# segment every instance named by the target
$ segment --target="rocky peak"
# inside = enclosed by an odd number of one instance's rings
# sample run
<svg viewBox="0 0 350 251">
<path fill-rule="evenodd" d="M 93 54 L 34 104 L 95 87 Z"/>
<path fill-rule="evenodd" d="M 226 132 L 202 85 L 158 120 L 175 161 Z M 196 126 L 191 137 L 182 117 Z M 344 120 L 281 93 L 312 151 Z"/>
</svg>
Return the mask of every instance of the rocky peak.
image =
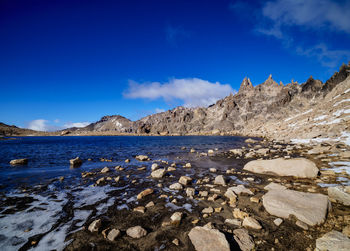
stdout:
<svg viewBox="0 0 350 251">
<path fill-rule="evenodd" d="M 273 80 L 272 78 L 272 74 L 270 74 L 267 80 L 264 80 L 266 81 L 262 83 L 262 85 L 271 86 L 278 86 L 278 83 Z"/>
<path fill-rule="evenodd" d="M 247 91 L 251 90 L 255 89 L 254 88 L 249 78 L 245 77 L 242 82 L 240 86 L 239 92 L 237 93 L 241 93 L 240 94 Z"/>
<path fill-rule="evenodd" d="M 335 86 L 341 82 L 343 82 L 350 74 L 350 61 L 347 65 L 345 64 L 344 64 L 340 67 L 339 72 L 335 72 L 331 78 L 327 80 L 322 89 L 325 93 L 323 94 L 325 95 L 332 90 Z"/>
</svg>

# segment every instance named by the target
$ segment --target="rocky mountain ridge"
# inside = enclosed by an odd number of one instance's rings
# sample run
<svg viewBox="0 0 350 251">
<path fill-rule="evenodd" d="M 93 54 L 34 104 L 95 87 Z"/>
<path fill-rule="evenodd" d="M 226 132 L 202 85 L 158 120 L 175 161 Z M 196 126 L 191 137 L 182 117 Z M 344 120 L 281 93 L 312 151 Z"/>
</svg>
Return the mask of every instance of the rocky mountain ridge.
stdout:
<svg viewBox="0 0 350 251">
<path fill-rule="evenodd" d="M 218 101 L 214 104 L 206 108 L 197 108 L 177 107 L 171 110 L 147 116 L 137 121 L 132 121 L 119 115 L 105 116 L 98 121 L 82 128 L 69 128 L 56 133 L 63 135 L 238 135 L 259 136 L 282 140 L 292 140 L 296 141 L 318 139 L 330 140 L 332 139 L 349 140 L 350 136 L 349 120 L 350 116 L 350 64 L 343 64 L 337 72 L 328 80 L 324 83 L 311 77 L 304 83 L 300 84 L 293 81 L 285 85 L 276 82 L 271 75 L 261 84 L 254 87 L 249 78 L 244 78 L 237 94 L 228 96 Z M 11 133 L 7 129 L 7 135 L 22 135 L 26 134 Z M 34 130 L 26 133 L 33 134 Z"/>
<path fill-rule="evenodd" d="M 347 65 L 343 64 L 339 71 L 324 83 L 311 77 L 303 85 L 293 81 L 285 85 L 276 82 L 270 75 L 266 81 L 254 87 L 249 78 L 244 78 L 237 94 L 228 96 L 212 105 L 206 108 L 195 108 L 177 107 L 168 111 L 147 116 L 137 121 L 131 121 L 119 115 L 104 117 L 99 121 L 84 128 L 67 129 L 66 133 L 83 135 L 88 134 L 116 134 L 171 135 L 251 135 L 283 139 L 299 139 L 326 138 L 330 137 L 337 138 L 349 133 L 350 101 L 350 63 Z"/>
</svg>

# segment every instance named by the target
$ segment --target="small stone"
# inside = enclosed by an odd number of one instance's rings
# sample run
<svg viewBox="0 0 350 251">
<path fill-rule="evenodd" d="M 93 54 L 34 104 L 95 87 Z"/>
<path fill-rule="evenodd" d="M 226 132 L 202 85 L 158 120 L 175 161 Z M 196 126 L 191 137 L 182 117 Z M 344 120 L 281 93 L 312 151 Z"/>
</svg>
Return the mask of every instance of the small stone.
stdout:
<svg viewBox="0 0 350 251">
<path fill-rule="evenodd" d="M 273 221 L 276 226 L 280 226 L 283 222 L 284 221 L 280 218 L 277 218 Z"/>
<path fill-rule="evenodd" d="M 118 177 L 114 178 L 114 180 L 117 184 L 119 182 L 120 178 L 120 176 L 116 176 Z"/>
<path fill-rule="evenodd" d="M 238 208 L 235 208 L 233 212 L 233 214 L 234 218 L 243 219 L 244 219 L 244 218 L 249 216 L 248 213 L 242 211 Z"/>
<path fill-rule="evenodd" d="M 174 239 L 172 242 L 174 245 L 179 246 L 179 240 L 178 239 Z"/>
<path fill-rule="evenodd" d="M 166 174 L 166 170 L 164 169 L 158 169 L 154 171 L 151 173 L 152 178 L 161 178 Z"/>
<path fill-rule="evenodd" d="M 189 198 L 190 196 L 192 199 L 195 194 L 195 189 L 193 188 L 186 188 L 186 194 Z"/>
<path fill-rule="evenodd" d="M 215 168 L 210 168 L 209 171 L 213 173 L 216 173 L 217 171 L 217 169 Z"/>
<path fill-rule="evenodd" d="M 63 182 L 63 181 L 65 177 L 64 176 L 60 176 L 62 177 L 59 177 L 59 181 L 62 182 Z"/>
<path fill-rule="evenodd" d="M 203 214 L 209 214 L 214 212 L 214 209 L 211 207 L 207 207 L 209 208 L 204 208 L 202 211 Z"/>
<path fill-rule="evenodd" d="M 183 188 L 183 186 L 179 183 L 175 183 L 171 185 L 170 184 L 169 189 L 174 190 L 182 190 Z"/>
<path fill-rule="evenodd" d="M 105 181 L 105 177 L 101 177 L 103 178 L 98 179 L 96 182 L 97 185 L 102 185 Z"/>
<path fill-rule="evenodd" d="M 296 225 L 305 230 L 308 230 L 308 225 L 305 223 L 299 220 L 297 220 L 296 223 Z"/>
<path fill-rule="evenodd" d="M 141 206 L 134 208 L 133 211 L 143 213 L 145 213 L 145 207 Z"/>
<path fill-rule="evenodd" d="M 134 227 L 129 228 L 126 230 L 126 234 L 132 238 L 138 239 L 139 238 L 143 237 L 147 235 L 147 231 L 140 226 L 136 226 Z"/>
<path fill-rule="evenodd" d="M 222 207 L 219 207 L 214 209 L 216 213 L 218 213 L 222 211 Z"/>
<path fill-rule="evenodd" d="M 219 175 L 215 177 L 214 184 L 219 185 L 226 186 L 226 182 L 223 176 L 224 175 Z"/>
<path fill-rule="evenodd" d="M 101 171 L 101 173 L 106 173 L 110 171 L 111 170 L 107 167 L 104 167 Z"/>
<path fill-rule="evenodd" d="M 193 148 L 191 148 L 190 152 L 193 153 L 195 153 L 197 151 Z"/>
<path fill-rule="evenodd" d="M 225 219 L 225 224 L 231 224 L 232 225 L 241 226 L 242 222 L 240 220 L 236 219 Z"/>
<path fill-rule="evenodd" d="M 175 212 L 170 218 L 173 224 L 180 224 L 181 218 L 182 220 L 182 215 L 184 215 L 180 212 Z"/>
<path fill-rule="evenodd" d="M 259 201 L 259 198 L 255 197 L 252 197 L 251 196 L 250 201 L 255 203 L 259 203 L 260 199 Z"/>
<path fill-rule="evenodd" d="M 199 191 L 199 196 L 203 197 L 207 197 L 208 195 L 208 191 Z"/>
<path fill-rule="evenodd" d="M 141 192 L 137 195 L 137 199 L 139 200 L 148 195 L 153 193 L 154 191 L 153 189 L 149 188 Z"/>
<path fill-rule="evenodd" d="M 184 167 L 187 168 L 191 168 L 191 163 L 186 163 Z"/>
<path fill-rule="evenodd" d="M 199 221 L 199 219 L 195 219 L 194 221 L 193 219 L 191 223 L 193 224 L 197 224 Z"/>
<path fill-rule="evenodd" d="M 126 159 L 125 162 L 125 163 L 129 163 L 130 161 L 130 159 Z"/>
<path fill-rule="evenodd" d="M 151 202 L 147 203 L 145 207 L 148 208 L 153 207 L 155 205 L 153 201 L 149 201 Z"/>
<path fill-rule="evenodd" d="M 251 217 L 247 217 L 245 218 L 244 218 L 242 226 L 250 228 L 260 230 L 262 227 L 259 222 L 255 219 Z"/>
<path fill-rule="evenodd" d="M 214 150 L 210 149 L 208 151 L 209 156 L 210 155 L 214 154 Z"/>
<path fill-rule="evenodd" d="M 237 186 L 228 188 L 231 190 L 236 194 L 239 195 L 243 193 L 251 195 L 253 195 L 253 191 L 252 193 L 251 190 L 250 190 L 243 185 L 239 185 Z"/>
<path fill-rule="evenodd" d="M 151 170 L 154 171 L 159 168 L 159 165 L 157 163 L 153 163 L 151 167 Z"/>
<path fill-rule="evenodd" d="M 143 166 L 137 169 L 140 171 L 146 170 L 146 168 L 147 167 Z"/>
<path fill-rule="evenodd" d="M 120 235 L 120 230 L 116 229 L 113 229 L 108 233 L 107 238 L 108 240 L 113 241 Z"/>
<path fill-rule="evenodd" d="M 106 240 L 107 237 L 107 233 L 110 229 L 111 228 L 108 228 L 104 229 L 101 233 Z"/>
<path fill-rule="evenodd" d="M 169 172 L 174 171 L 176 171 L 176 168 L 174 167 L 168 167 L 168 169 L 167 169 Z"/>
<path fill-rule="evenodd" d="M 70 165 L 73 167 L 78 167 L 82 165 L 82 160 L 78 157 L 74 158 L 76 159 L 71 159 L 70 161 Z"/>
<path fill-rule="evenodd" d="M 135 157 L 137 160 L 141 161 L 145 161 L 149 160 L 149 159 L 147 155 L 139 155 Z"/>
<path fill-rule="evenodd" d="M 93 233 L 94 232 L 98 232 L 100 227 L 101 227 L 102 222 L 101 219 L 98 219 L 94 221 L 89 225 L 88 230 Z"/>
<path fill-rule="evenodd" d="M 213 194 L 213 195 L 208 197 L 208 201 L 215 201 L 218 197 L 218 195 L 217 194 Z"/>
<path fill-rule="evenodd" d="M 192 180 L 193 179 L 187 176 L 181 176 L 179 180 L 179 183 L 185 186 L 187 186 Z"/>
</svg>

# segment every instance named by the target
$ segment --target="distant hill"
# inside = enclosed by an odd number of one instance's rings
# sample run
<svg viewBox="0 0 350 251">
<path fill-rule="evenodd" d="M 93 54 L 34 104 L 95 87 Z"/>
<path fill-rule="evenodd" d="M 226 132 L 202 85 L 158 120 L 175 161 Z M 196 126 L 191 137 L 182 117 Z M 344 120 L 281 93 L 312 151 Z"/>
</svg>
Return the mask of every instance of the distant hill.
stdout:
<svg viewBox="0 0 350 251">
<path fill-rule="evenodd" d="M 36 135 L 41 133 L 33 130 L 20 128 L 13 125 L 8 125 L 0 122 L 0 136 L 17 136 L 32 135 Z"/>
</svg>

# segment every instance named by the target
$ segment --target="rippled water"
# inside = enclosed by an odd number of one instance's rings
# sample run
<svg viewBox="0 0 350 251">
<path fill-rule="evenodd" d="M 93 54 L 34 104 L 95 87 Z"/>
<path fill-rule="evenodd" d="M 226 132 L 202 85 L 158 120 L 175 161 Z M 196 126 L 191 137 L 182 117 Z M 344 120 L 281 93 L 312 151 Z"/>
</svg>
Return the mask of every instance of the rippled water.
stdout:
<svg viewBox="0 0 350 251">
<path fill-rule="evenodd" d="M 162 137 L 142 136 L 86 136 L 82 137 L 76 136 L 66 137 L 23 137 L 16 140 L 8 140 L 0 141 L 0 184 L 4 187 L 11 188 L 19 185 L 39 183 L 46 179 L 61 176 L 69 177 L 80 176 L 81 172 L 95 168 L 103 167 L 107 164 L 98 160 L 101 158 L 113 159 L 110 164 L 121 165 L 127 157 L 133 161 L 133 156 L 141 154 L 146 154 L 152 159 L 171 159 L 182 154 L 188 153 L 190 148 L 194 148 L 200 152 L 205 152 L 210 149 L 226 150 L 230 148 L 241 146 L 246 138 L 227 136 L 166 136 Z M 78 156 L 83 159 L 84 163 L 80 168 L 70 169 L 69 164 L 69 160 Z M 13 167 L 8 164 L 11 159 L 28 158 L 29 162 L 27 166 L 17 166 Z M 92 161 L 85 161 L 91 157 Z M 183 151 L 181 147 L 187 147 Z"/>
</svg>

